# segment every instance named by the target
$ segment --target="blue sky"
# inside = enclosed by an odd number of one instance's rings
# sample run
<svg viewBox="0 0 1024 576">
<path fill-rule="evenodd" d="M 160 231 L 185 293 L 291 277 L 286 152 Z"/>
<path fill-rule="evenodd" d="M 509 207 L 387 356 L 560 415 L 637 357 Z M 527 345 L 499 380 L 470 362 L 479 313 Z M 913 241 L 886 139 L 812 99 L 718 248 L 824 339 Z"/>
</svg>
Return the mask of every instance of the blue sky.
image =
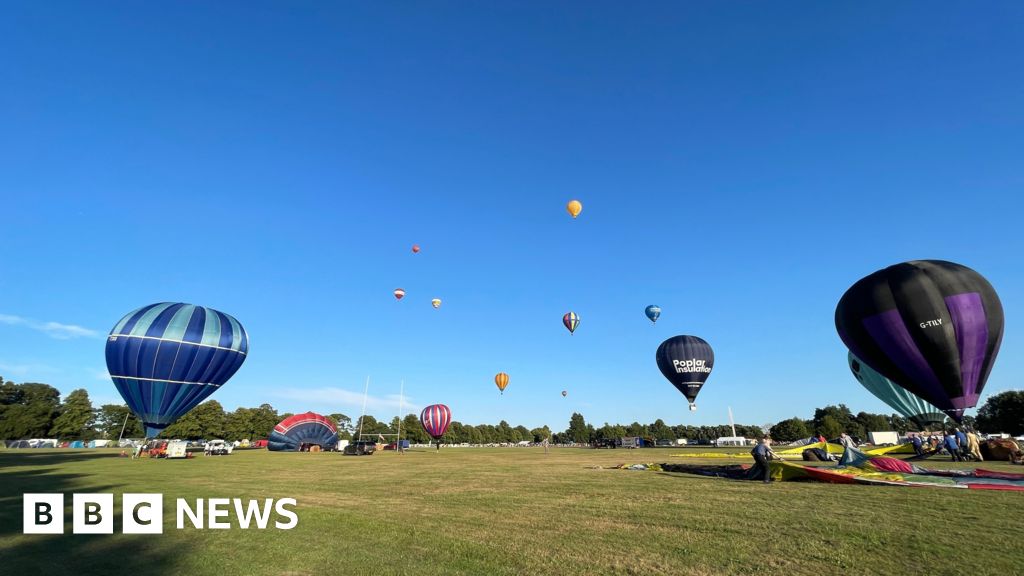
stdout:
<svg viewBox="0 0 1024 576">
<path fill-rule="evenodd" d="M 1007 321 L 1003 347 L 984 394 L 1021 387 L 1023 270 L 1024 7 L 1018 3 L 859 5 L 820 3 L 472 3 L 468 2 L 129 4 L 29 3 L 7 5 L 0 26 L 0 141 L 3 241 L 0 245 L 0 374 L 8 380 L 49 382 L 64 391 L 86 387 L 96 403 L 120 400 L 104 372 L 104 336 L 123 314 L 150 302 L 183 301 L 214 307 L 237 317 L 250 333 L 251 355 L 233 379 L 212 397 L 230 409 L 270 402 L 281 410 L 359 413 L 364 380 L 371 376 L 370 414 L 389 417 L 402 379 L 411 404 L 448 403 L 459 421 L 565 426 L 574 410 L 593 422 L 721 423 L 730 405 L 739 422 L 768 423 L 843 401 L 855 411 L 889 412 L 852 379 L 833 322 L 834 305 L 850 283 L 879 268 L 908 259 L 941 258 L 969 265 L 988 277 L 1001 296 Z M 716 350 L 716 364 L 694 412 L 654 366 L 658 343 L 677 333 L 703 336 Z M 563 329 L 560 316 L 572 309 L 583 319 L 574 337 Z M 574 222 L 563 207 L 573 197 L 583 201 L 584 213 Z M 651 302 L 664 308 L 656 327 L 642 313 Z M 492 382 L 498 370 L 512 375 L 503 397 Z M 401 303 L 390 295 L 396 286 L 408 290 Z"/>
</svg>

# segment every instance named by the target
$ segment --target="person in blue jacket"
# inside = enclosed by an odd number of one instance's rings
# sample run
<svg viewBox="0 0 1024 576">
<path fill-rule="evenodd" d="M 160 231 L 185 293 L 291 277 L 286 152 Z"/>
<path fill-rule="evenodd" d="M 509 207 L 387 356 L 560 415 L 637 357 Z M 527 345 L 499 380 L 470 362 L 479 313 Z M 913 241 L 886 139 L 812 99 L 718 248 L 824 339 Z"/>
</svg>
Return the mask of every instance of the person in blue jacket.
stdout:
<svg viewBox="0 0 1024 576">
<path fill-rule="evenodd" d="M 948 430 L 944 438 L 944 445 L 951 457 L 952 461 L 957 462 L 962 461 L 959 445 L 953 430 Z"/>
</svg>

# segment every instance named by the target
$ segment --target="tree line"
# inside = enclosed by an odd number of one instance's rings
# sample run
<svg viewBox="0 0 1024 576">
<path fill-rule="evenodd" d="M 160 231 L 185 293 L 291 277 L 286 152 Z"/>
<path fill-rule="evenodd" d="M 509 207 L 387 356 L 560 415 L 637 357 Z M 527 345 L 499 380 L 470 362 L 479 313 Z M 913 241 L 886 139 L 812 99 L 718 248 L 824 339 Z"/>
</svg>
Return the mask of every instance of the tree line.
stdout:
<svg viewBox="0 0 1024 576">
<path fill-rule="evenodd" d="M 94 409 L 86 389 L 73 390 L 62 400 L 57 388 L 41 383 L 13 383 L 0 378 L 0 439 L 54 438 L 69 440 L 118 439 L 123 425 L 125 438 L 141 438 L 144 434 L 142 426 L 125 405 L 106 404 Z M 583 443 L 633 436 L 656 440 L 708 441 L 733 434 L 729 425 L 708 426 L 670 425 L 659 419 L 649 424 L 604 424 L 598 428 L 588 423 L 580 413 L 573 413 L 566 431 L 554 432 L 546 425 L 530 429 L 521 425 L 513 426 L 503 420 L 496 425 L 486 424 L 473 425 L 452 421 L 442 441 L 448 443 L 488 444 L 550 441 L 556 443 Z M 918 430 L 914 423 L 896 414 L 853 413 L 846 405 L 817 408 L 811 419 L 791 418 L 774 424 L 734 426 L 737 435 L 754 438 L 768 431 L 776 441 L 788 442 L 820 434 L 832 440 L 843 432 L 864 439 L 870 431 L 892 430 L 902 433 Z M 226 411 L 219 402 L 212 400 L 200 404 L 164 430 L 159 437 L 187 439 L 259 440 L 267 438 L 275 425 L 292 414 L 279 412 L 269 404 Z M 350 439 L 359 434 L 372 439 L 378 435 L 394 435 L 401 429 L 401 437 L 413 443 L 427 443 L 432 440 L 423 429 L 416 413 L 381 421 L 370 415 L 354 420 L 341 412 L 325 415 L 336 424 L 341 439 Z M 984 432 L 1002 432 L 1018 435 L 1024 434 L 1024 391 L 1009 391 L 991 396 L 979 410 L 976 418 L 966 417 L 964 424 Z"/>
</svg>

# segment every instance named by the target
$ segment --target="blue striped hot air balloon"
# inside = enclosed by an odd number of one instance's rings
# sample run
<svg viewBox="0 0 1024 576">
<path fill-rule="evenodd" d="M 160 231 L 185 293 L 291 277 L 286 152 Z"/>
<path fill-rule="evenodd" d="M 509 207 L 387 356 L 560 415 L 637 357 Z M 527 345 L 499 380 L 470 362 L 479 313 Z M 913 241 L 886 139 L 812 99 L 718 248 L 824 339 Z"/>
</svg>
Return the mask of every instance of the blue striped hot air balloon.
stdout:
<svg viewBox="0 0 1024 576">
<path fill-rule="evenodd" d="M 155 436 L 214 392 L 237 371 L 245 359 L 248 351 L 248 337 L 243 327 L 235 318 L 211 308 L 180 303 L 157 303 L 135 310 L 121 319 L 110 332 L 106 347 L 106 362 L 112 380 L 129 407 L 145 425 L 147 436 Z"/>
</svg>

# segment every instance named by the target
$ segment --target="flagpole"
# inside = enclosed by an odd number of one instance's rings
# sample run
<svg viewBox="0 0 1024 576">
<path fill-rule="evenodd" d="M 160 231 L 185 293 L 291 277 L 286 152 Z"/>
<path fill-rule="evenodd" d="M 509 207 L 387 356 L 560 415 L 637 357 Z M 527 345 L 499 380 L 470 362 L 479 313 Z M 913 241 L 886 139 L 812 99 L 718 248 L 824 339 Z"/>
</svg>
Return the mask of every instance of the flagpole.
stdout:
<svg viewBox="0 0 1024 576">
<path fill-rule="evenodd" d="M 396 447 L 400 453 L 402 453 L 401 442 L 401 435 L 402 413 L 404 405 L 403 403 L 404 397 L 404 379 L 402 379 L 400 386 L 400 405 L 398 415 L 398 433 Z"/>
<path fill-rule="evenodd" d="M 364 391 L 364 396 L 362 408 L 362 414 L 360 418 L 360 423 L 357 441 L 362 439 L 362 432 L 365 418 L 366 400 L 367 400 L 368 388 L 370 378 L 371 377 L 367 376 Z"/>
</svg>

